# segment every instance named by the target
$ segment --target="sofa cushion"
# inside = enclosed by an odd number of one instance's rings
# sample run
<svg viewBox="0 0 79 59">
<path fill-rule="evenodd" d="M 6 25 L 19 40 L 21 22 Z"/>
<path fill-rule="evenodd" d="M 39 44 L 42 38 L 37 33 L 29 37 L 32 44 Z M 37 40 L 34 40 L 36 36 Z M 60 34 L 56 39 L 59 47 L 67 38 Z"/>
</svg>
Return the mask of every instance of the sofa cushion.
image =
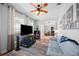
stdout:
<svg viewBox="0 0 79 59">
<path fill-rule="evenodd" d="M 62 36 L 62 34 L 57 34 L 57 38 L 56 36 L 57 40 L 57 42 L 60 43 L 60 40 Z"/>
<path fill-rule="evenodd" d="M 79 46 L 78 42 L 65 36 L 61 36 L 59 45 L 63 52 L 65 56 L 78 56 L 79 54 Z"/>
<path fill-rule="evenodd" d="M 60 43 L 62 43 L 66 41 L 69 41 L 77 45 L 79 45 L 79 43 L 75 40 L 69 38 L 65 36 L 61 36 L 60 41 Z"/>
<path fill-rule="evenodd" d="M 65 56 L 79 56 L 79 46 L 69 41 L 65 41 L 65 42 L 60 43 L 60 47 L 63 52 Z"/>
<path fill-rule="evenodd" d="M 60 41 L 60 43 L 67 41 L 69 38 L 65 37 L 66 36 L 61 36 Z"/>
</svg>

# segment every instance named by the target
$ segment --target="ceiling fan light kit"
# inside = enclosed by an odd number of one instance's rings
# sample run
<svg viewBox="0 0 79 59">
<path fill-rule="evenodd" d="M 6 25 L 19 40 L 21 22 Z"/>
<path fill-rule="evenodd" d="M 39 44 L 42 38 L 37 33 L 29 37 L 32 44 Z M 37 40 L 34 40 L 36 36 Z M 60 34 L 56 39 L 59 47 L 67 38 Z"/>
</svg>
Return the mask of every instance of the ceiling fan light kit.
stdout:
<svg viewBox="0 0 79 59">
<path fill-rule="evenodd" d="M 41 15 L 47 13 L 48 13 L 48 11 L 44 9 L 44 8 L 48 6 L 48 3 L 43 3 L 37 4 L 39 3 L 35 4 L 37 3 L 31 3 L 31 5 L 35 7 L 35 10 L 30 11 L 33 13 L 33 12 L 37 15 Z"/>
</svg>

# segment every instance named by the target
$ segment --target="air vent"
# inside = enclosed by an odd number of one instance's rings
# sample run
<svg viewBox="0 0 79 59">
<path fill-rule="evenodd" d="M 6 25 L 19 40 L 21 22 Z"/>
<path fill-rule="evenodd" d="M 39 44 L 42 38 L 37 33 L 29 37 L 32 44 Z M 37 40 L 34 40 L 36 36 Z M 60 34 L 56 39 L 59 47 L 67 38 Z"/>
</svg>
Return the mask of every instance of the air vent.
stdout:
<svg viewBox="0 0 79 59">
<path fill-rule="evenodd" d="M 57 6 L 63 4 L 61 3 L 57 3 Z"/>
</svg>

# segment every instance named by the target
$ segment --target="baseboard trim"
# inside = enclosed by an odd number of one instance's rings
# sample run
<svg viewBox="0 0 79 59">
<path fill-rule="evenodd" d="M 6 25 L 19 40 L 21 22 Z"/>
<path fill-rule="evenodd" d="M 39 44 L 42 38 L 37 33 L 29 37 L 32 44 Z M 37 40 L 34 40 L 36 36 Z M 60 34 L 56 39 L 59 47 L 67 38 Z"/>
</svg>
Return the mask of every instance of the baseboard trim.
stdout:
<svg viewBox="0 0 79 59">
<path fill-rule="evenodd" d="M 9 51 L 3 52 L 0 54 L 0 56 L 2 56 L 12 51 L 13 50 Z"/>
</svg>

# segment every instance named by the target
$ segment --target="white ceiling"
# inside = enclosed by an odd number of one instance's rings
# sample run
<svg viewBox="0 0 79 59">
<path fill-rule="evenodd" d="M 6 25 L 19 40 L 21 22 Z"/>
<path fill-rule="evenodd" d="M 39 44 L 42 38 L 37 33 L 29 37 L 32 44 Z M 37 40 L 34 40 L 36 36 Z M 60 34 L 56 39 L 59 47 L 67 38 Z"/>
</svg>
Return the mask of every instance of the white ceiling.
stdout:
<svg viewBox="0 0 79 59">
<path fill-rule="evenodd" d="M 29 3 L 12 3 L 9 5 L 11 5 L 17 9 L 19 11 L 26 14 L 27 15 L 34 19 L 39 20 L 39 19 L 42 20 L 53 19 L 57 19 L 60 14 L 62 11 L 62 7 L 61 6 L 65 5 L 63 4 L 62 4 L 58 6 L 57 7 L 57 3 L 48 3 L 48 7 L 45 8 L 48 10 L 48 13 L 38 16 L 30 12 L 31 11 L 36 9 Z"/>
</svg>

